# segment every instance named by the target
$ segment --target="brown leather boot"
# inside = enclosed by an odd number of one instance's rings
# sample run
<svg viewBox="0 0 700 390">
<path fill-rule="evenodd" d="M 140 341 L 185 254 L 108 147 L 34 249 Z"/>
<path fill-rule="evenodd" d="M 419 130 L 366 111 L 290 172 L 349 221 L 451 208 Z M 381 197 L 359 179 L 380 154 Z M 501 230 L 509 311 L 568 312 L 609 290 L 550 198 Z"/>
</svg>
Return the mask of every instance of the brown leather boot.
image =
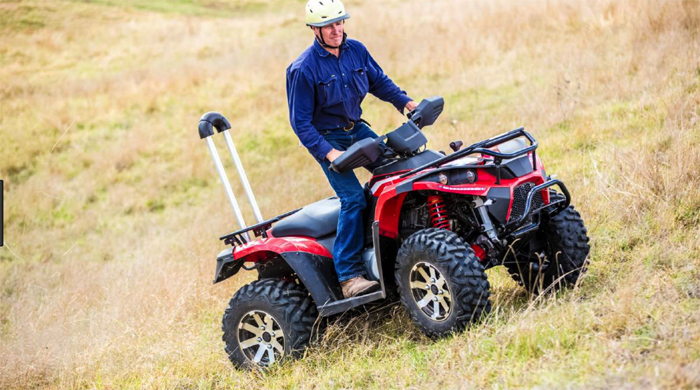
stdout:
<svg viewBox="0 0 700 390">
<path fill-rule="evenodd" d="M 341 282 L 341 287 L 343 295 L 347 299 L 356 296 L 361 295 L 372 292 L 378 291 L 381 287 L 377 281 L 370 281 L 366 280 L 363 276 L 359 276 L 354 278 Z"/>
</svg>

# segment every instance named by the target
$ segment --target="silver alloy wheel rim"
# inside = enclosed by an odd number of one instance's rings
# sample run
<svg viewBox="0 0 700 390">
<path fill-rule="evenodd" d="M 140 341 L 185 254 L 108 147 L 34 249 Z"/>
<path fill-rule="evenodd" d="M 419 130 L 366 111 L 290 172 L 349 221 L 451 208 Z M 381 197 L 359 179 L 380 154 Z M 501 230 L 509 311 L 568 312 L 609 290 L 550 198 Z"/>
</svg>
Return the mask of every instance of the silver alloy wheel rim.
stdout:
<svg viewBox="0 0 700 390">
<path fill-rule="evenodd" d="M 448 283 L 442 274 L 431 264 L 424 262 L 419 262 L 412 267 L 409 277 L 411 293 L 414 300 L 423 313 L 433 321 L 441 322 L 446 320 L 450 315 L 453 307 L 451 293 Z"/>
<path fill-rule="evenodd" d="M 250 361 L 258 365 L 267 367 L 273 364 L 284 356 L 284 342 L 285 336 L 278 322 L 269 314 L 262 311 L 255 310 L 247 313 L 242 317 L 238 327 L 238 337 L 241 349 Z"/>
</svg>

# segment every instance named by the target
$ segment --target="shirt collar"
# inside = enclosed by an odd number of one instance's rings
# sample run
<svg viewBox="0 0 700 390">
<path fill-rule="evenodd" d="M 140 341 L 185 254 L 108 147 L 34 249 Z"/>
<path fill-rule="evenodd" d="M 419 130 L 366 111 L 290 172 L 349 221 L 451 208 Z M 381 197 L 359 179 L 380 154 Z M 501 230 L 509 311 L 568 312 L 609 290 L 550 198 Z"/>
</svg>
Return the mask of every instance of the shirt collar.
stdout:
<svg viewBox="0 0 700 390">
<path fill-rule="evenodd" d="M 319 56 L 324 57 L 326 57 L 331 54 L 321 46 L 321 45 L 315 37 L 314 36 L 314 41 L 313 45 L 317 52 Z"/>
<path fill-rule="evenodd" d="M 326 57 L 330 55 L 332 53 L 328 52 L 325 48 L 324 49 L 315 37 L 314 36 L 314 41 L 313 45 L 316 50 L 317 54 L 322 57 Z M 347 42 L 343 42 L 340 46 L 340 50 L 342 51 L 346 48 Z"/>
</svg>

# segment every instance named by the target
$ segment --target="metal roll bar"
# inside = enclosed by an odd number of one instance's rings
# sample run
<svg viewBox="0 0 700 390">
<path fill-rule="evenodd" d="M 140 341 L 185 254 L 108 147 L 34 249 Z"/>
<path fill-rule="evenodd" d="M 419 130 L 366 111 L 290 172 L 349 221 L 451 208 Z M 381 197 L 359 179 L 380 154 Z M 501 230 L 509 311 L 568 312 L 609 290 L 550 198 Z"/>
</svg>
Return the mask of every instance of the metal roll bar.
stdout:
<svg viewBox="0 0 700 390">
<path fill-rule="evenodd" d="M 260 211 L 252 190 L 229 131 L 231 128 L 229 121 L 221 114 L 217 112 L 208 112 L 201 117 L 198 128 L 200 138 L 205 139 L 216 168 L 232 209 L 241 229 L 247 229 L 245 221 L 218 153 L 215 145 L 211 137 L 214 135 L 213 128 L 219 133 L 223 133 L 225 140 L 227 146 L 235 165 L 244 189 L 258 224 L 264 221 Z M 242 233 L 248 242 L 251 239 L 247 232 Z"/>
</svg>

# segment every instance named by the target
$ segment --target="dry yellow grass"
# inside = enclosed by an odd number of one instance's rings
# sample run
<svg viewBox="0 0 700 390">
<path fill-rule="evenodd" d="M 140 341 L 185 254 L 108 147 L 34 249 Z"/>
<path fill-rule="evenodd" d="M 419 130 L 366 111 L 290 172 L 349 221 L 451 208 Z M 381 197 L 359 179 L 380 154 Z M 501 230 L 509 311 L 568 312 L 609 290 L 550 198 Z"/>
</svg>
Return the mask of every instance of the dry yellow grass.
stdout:
<svg viewBox="0 0 700 390">
<path fill-rule="evenodd" d="M 220 317 L 231 294 L 255 275 L 245 273 L 219 285 L 210 285 L 219 235 L 236 227 L 204 146 L 195 134 L 197 119 L 208 110 L 222 111 L 233 123 L 239 150 L 266 218 L 331 194 L 319 167 L 298 144 L 287 122 L 283 69 L 312 41 L 301 21 L 303 2 L 202 1 L 100 1 L 92 3 L 57 1 L 0 1 L 0 178 L 5 180 L 5 246 L 0 251 L 0 388 L 100 389 L 129 388 L 608 388 L 700 388 L 700 3 L 696 1 L 381 1 L 346 1 L 352 15 L 346 31 L 366 44 L 387 72 L 415 98 L 438 94 L 446 97 L 446 113 L 428 133 L 432 148 L 445 149 L 450 140 L 476 141 L 524 124 L 538 138 L 546 167 L 566 182 L 593 238 L 590 272 L 580 288 L 548 298 L 531 299 L 499 270 L 490 271 L 495 303 L 492 317 L 470 331 L 438 342 L 423 339 L 400 309 L 391 308 L 337 324 L 304 358 L 263 374 L 234 372 L 226 358 L 220 338 Z M 390 106 L 370 98 L 365 104 L 365 117 L 382 133 L 403 121 Z"/>
</svg>

